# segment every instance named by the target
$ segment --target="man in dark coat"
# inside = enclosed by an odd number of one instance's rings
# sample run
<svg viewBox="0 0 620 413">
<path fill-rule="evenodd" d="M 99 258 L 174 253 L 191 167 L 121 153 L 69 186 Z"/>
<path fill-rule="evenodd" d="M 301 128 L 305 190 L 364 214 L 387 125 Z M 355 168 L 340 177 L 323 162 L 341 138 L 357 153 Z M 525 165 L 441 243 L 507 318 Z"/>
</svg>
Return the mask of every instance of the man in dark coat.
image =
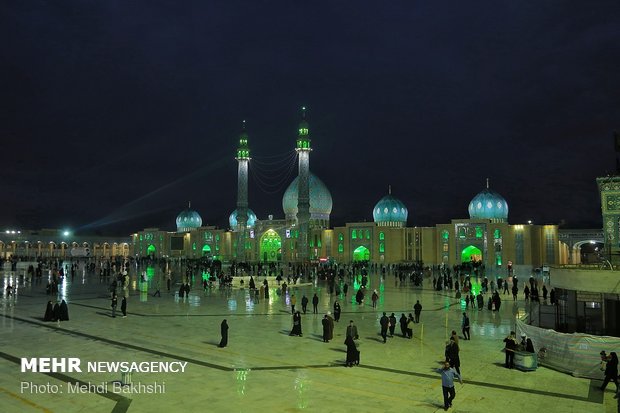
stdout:
<svg viewBox="0 0 620 413">
<path fill-rule="evenodd" d="M 462 331 L 464 338 L 464 340 L 470 340 L 470 322 L 469 318 L 466 313 L 463 313 L 462 324 Z"/>
<path fill-rule="evenodd" d="M 420 315 L 422 310 L 422 306 L 419 301 L 418 299 L 417 301 L 413 308 L 414 308 L 415 322 L 418 323 L 419 323 Z"/>
<path fill-rule="evenodd" d="M 390 317 L 389 315 L 389 331 L 390 337 L 393 337 L 397 321 L 397 320 L 394 313 L 391 313 Z"/>
<path fill-rule="evenodd" d="M 389 325 L 389 319 L 384 311 L 383 314 L 381 318 L 380 317 L 381 334 L 384 343 L 386 343 L 387 333 Z"/>
<path fill-rule="evenodd" d="M 459 349 L 458 345 L 453 337 L 451 337 L 445 349 L 445 353 L 446 361 L 450 362 L 450 367 L 455 369 L 460 376 L 460 364 Z"/>
<path fill-rule="evenodd" d="M 304 294 L 301 301 L 302 309 L 303 313 L 306 314 L 307 306 L 309 301 L 305 294 Z"/>
<path fill-rule="evenodd" d="M 399 321 L 402 334 L 402 335 L 404 338 L 408 337 L 407 332 L 407 326 L 408 320 L 404 313 L 403 312 Z"/>
<path fill-rule="evenodd" d="M 221 324 L 221 340 L 218 347 L 223 348 L 227 346 L 228 338 L 228 331 L 229 327 L 226 319 L 224 319 Z"/>
<path fill-rule="evenodd" d="M 327 315 L 326 314 L 322 320 L 323 334 L 323 342 L 328 343 L 326 342 L 329 342 L 328 336 L 329 338 L 329 321 L 327 317 Z"/>
<path fill-rule="evenodd" d="M 319 299 L 316 293 L 315 293 L 312 300 L 313 308 L 313 313 L 316 314 L 318 313 L 318 307 Z"/>
<path fill-rule="evenodd" d="M 332 316 L 330 311 L 328 311 L 326 316 L 329 324 L 329 329 L 328 340 L 332 340 L 333 339 L 334 327 L 335 327 L 334 320 Z"/>
<path fill-rule="evenodd" d="M 127 311 L 127 303 L 126 298 L 127 297 L 123 296 L 121 304 L 121 309 L 123 316 L 123 318 L 126 318 L 127 316 L 126 309 Z"/>
</svg>

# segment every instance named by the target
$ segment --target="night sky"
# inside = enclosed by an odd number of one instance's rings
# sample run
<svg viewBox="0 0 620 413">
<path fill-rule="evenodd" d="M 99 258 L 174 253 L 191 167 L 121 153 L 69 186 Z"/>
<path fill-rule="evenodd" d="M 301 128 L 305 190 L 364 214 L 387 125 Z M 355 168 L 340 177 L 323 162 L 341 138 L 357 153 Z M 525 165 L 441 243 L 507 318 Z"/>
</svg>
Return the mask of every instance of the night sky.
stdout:
<svg viewBox="0 0 620 413">
<path fill-rule="evenodd" d="M 616 171 L 612 131 L 620 129 L 620 3 L 616 1 L 367 1 L 345 2 L 323 1 L 39 1 L 4 1 L 0 6 L 0 150 L 2 154 L 0 229 L 70 228 L 78 233 L 130 233 L 148 226 L 174 230 L 176 216 L 190 200 L 205 224 L 226 227 L 229 213 L 236 207 L 236 151 L 242 120 L 246 120 L 253 160 L 250 170 L 250 206 L 262 220 L 269 214 L 282 219 L 281 195 L 297 172 L 282 176 L 292 158 L 302 104 L 307 106 L 312 142 L 311 169 L 327 185 L 333 196 L 332 225 L 372 219 L 372 206 L 391 189 L 409 208 L 408 226 L 429 226 L 468 216 L 467 203 L 485 187 L 485 178 L 508 201 L 510 223 L 561 223 L 563 228 L 601 228 L 600 205 L 595 178 Z"/>
</svg>

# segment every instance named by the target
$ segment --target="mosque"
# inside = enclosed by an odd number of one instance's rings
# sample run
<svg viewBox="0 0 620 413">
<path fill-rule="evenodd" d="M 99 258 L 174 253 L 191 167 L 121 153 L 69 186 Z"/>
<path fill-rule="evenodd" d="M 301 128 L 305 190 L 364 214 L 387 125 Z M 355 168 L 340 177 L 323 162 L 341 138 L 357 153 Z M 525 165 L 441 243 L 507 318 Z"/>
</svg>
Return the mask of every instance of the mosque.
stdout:
<svg viewBox="0 0 620 413">
<path fill-rule="evenodd" d="M 568 252 L 561 248 L 557 225 L 508 224 L 509 207 L 505 199 L 489 187 L 489 181 L 468 205 L 469 219 L 452 219 L 450 223 L 426 227 L 407 227 L 409 212 L 407 206 L 390 191 L 377 202 L 372 211 L 373 222 L 353 222 L 337 227 L 330 228 L 330 214 L 333 206 L 330 191 L 321 179 L 310 171 L 311 137 L 304 107 L 299 125 L 295 149 L 297 155 L 298 173 L 284 192 L 282 199 L 283 218 L 259 219 L 250 207 L 248 199 L 248 166 L 252 159 L 245 127 L 241 133 L 235 159 L 238 163 L 238 187 L 236 208 L 230 213 L 228 229 L 204 226 L 201 215 L 189 205 L 176 218 L 176 233 L 149 227 L 132 235 L 133 255 L 138 256 L 199 258 L 207 257 L 225 262 L 259 262 L 278 263 L 331 262 L 346 263 L 360 261 L 382 264 L 389 264 L 420 261 L 427 265 L 445 264 L 451 266 L 465 262 L 482 261 L 486 267 L 499 269 L 514 266 L 536 267 L 558 264 L 566 259 Z"/>
</svg>

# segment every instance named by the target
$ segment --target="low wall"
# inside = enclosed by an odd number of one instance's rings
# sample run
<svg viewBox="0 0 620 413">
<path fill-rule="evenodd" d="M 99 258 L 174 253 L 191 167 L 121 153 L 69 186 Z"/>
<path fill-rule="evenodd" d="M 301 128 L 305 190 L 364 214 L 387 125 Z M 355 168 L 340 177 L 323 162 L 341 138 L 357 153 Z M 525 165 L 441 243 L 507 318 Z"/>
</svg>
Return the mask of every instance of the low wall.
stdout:
<svg viewBox="0 0 620 413">
<path fill-rule="evenodd" d="M 549 282 L 552 287 L 561 288 L 570 290 L 617 294 L 620 293 L 620 271 L 585 269 L 569 269 L 552 267 L 550 273 Z"/>
</svg>

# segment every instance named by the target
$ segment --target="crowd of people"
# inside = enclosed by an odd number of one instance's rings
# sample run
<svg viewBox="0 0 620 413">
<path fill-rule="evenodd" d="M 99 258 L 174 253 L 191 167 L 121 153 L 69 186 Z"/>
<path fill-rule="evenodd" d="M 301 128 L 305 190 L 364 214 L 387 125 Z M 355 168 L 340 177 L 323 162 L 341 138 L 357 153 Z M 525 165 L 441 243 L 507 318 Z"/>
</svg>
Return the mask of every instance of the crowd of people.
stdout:
<svg viewBox="0 0 620 413">
<path fill-rule="evenodd" d="M 485 309 L 499 312 L 503 295 L 511 294 L 516 301 L 519 290 L 519 279 L 511 276 L 512 284 L 500 278 L 488 281 L 483 266 L 425 267 L 419 263 L 388 266 L 370 265 L 366 267 L 359 264 L 308 267 L 252 264 L 236 264 L 224 270 L 220 263 L 199 260 L 173 264 L 165 261 L 134 261 L 113 259 L 94 262 L 42 262 L 28 270 L 34 279 L 45 270 L 49 271 L 47 295 L 55 295 L 66 276 L 82 270 L 85 274 L 98 274 L 103 282 L 109 282 L 111 316 L 115 318 L 119 299 L 122 316 L 127 317 L 127 302 L 129 298 L 130 271 L 140 274 L 139 283 L 146 283 L 155 291 L 152 295 L 160 297 L 160 278 L 148 278 L 144 267 L 159 266 L 158 274 L 162 274 L 166 281 L 166 291 L 182 300 L 189 296 L 193 286 L 202 282 L 204 291 L 217 285 L 221 288 L 232 288 L 232 279 L 236 276 L 249 276 L 248 288 L 258 304 L 261 298 L 269 299 L 270 286 L 267 278 L 271 275 L 277 282 L 276 294 L 289 298 L 282 303 L 288 303 L 292 317 L 291 336 L 303 337 L 302 320 L 311 302 L 313 314 L 318 314 L 319 297 L 315 292 L 311 298 L 300 292 L 301 309 L 297 308 L 297 290 L 291 290 L 289 285 L 314 285 L 322 280 L 327 286 L 334 309 L 321 316 L 322 341 L 329 344 L 334 338 L 335 325 L 339 322 L 342 310 L 339 298 L 346 298 L 351 286 L 356 285 L 355 302 L 361 306 L 368 305 L 373 310 L 378 309 L 383 293 L 370 288 L 369 271 L 379 275 L 384 281 L 386 274 L 393 275 L 398 286 L 419 288 L 418 278 L 432 277 L 433 289 L 438 292 L 455 291 L 455 296 L 462 299 L 465 305 L 461 325 L 461 338 L 454 329 L 445 347 L 445 364 L 441 369 L 445 409 L 450 407 L 455 395 L 453 381 L 458 378 L 462 383 L 459 338 L 467 341 L 471 339 L 468 311 Z M 395 313 L 383 312 L 379 318 L 378 335 L 384 344 L 395 335 L 397 323 L 400 327 L 400 336 L 412 340 L 415 324 L 419 324 L 423 308 L 418 299 L 409 314 L 402 312 L 399 320 Z M 346 350 L 345 366 L 350 367 L 360 364 L 360 338 L 354 320 L 350 320 L 346 330 L 344 343 Z M 513 332 L 504 340 L 506 356 L 505 364 L 507 368 L 514 368 L 514 351 L 535 352 L 532 340 L 523 336 L 520 344 Z M 65 299 L 55 303 L 48 300 L 43 321 L 69 321 L 68 308 Z M 613 351 L 606 359 L 604 389 L 610 380 L 617 384 L 617 357 Z M 524 289 L 524 299 L 534 301 L 540 300 L 538 280 L 531 277 Z M 226 319 L 220 325 L 221 339 L 218 346 L 224 348 L 229 344 L 229 325 Z M 548 291 L 544 284 L 539 288 L 544 302 L 549 294 L 552 305 L 556 303 L 554 290 Z M 258 284 L 254 277 L 265 277 Z M 175 274 L 171 268 L 183 268 Z M 179 285 L 178 294 L 172 288 Z M 474 288 L 473 279 L 480 288 Z"/>
</svg>

